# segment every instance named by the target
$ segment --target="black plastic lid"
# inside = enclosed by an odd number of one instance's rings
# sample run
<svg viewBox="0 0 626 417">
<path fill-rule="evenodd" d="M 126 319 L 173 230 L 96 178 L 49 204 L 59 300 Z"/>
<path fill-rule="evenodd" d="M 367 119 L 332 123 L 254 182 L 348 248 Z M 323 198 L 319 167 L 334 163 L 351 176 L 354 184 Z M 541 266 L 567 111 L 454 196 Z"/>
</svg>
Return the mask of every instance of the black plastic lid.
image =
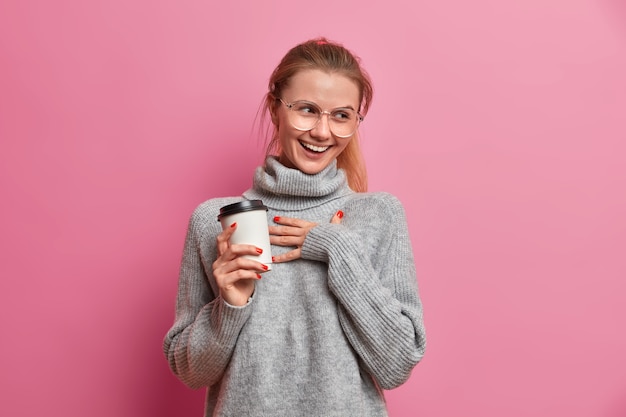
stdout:
<svg viewBox="0 0 626 417">
<path fill-rule="evenodd" d="M 234 214 L 248 211 L 259 210 L 263 210 L 267 211 L 269 209 L 263 204 L 262 200 L 245 200 L 243 201 L 227 205 L 220 208 L 220 212 L 218 216 L 218 221 L 223 217 Z"/>
</svg>

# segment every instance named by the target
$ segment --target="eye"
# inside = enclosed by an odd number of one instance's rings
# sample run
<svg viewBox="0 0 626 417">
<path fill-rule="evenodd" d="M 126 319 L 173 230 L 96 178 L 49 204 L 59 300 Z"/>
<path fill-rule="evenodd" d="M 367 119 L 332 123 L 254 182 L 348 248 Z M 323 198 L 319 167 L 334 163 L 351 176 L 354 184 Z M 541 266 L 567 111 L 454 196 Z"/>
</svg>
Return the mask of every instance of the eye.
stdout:
<svg viewBox="0 0 626 417">
<path fill-rule="evenodd" d="M 315 104 L 307 102 L 294 102 L 292 108 L 295 112 L 301 115 L 306 115 L 304 116 L 312 115 L 317 116 L 320 112 L 319 108 Z"/>
<path fill-rule="evenodd" d="M 355 116 L 355 112 L 350 109 L 335 109 L 332 113 L 332 115 L 333 119 L 337 121 L 344 122 L 351 121 Z"/>
</svg>

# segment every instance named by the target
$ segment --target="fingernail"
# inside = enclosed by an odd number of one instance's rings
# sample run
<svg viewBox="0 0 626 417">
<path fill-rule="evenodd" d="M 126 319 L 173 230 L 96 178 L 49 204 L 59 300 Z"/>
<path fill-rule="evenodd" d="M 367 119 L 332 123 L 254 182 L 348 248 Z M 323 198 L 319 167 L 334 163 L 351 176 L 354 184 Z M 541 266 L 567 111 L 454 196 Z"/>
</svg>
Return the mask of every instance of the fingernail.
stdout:
<svg viewBox="0 0 626 417">
<path fill-rule="evenodd" d="M 256 251 L 257 253 L 261 254 L 263 253 L 263 249 L 262 248 L 258 248 L 257 246 Z"/>
<path fill-rule="evenodd" d="M 272 256 L 272 262 L 275 262 L 275 258 L 276 257 Z"/>
<path fill-rule="evenodd" d="M 235 222 L 231 224 L 230 227 L 233 228 L 236 226 L 236 222 Z"/>
<path fill-rule="evenodd" d="M 273 222 L 278 222 L 280 221 L 280 217 L 279 216 L 275 216 L 273 220 L 275 221 Z"/>
<path fill-rule="evenodd" d="M 337 215 L 340 219 L 343 218 L 344 214 L 343 211 L 339 210 L 337 213 Z"/>
<path fill-rule="evenodd" d="M 257 279 L 261 279 L 261 275 L 257 273 L 256 276 L 257 274 Z"/>
<path fill-rule="evenodd" d="M 269 268 L 268 266 L 263 264 L 262 267 L 263 269 L 267 271 Z"/>
</svg>

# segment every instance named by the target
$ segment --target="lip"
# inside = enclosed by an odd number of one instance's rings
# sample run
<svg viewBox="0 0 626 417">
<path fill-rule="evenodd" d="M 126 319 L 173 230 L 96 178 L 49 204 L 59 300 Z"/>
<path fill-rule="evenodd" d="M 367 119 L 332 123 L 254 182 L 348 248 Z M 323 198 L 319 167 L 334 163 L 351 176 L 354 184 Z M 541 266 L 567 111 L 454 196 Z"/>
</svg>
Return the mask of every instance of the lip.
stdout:
<svg viewBox="0 0 626 417">
<path fill-rule="evenodd" d="M 313 154 L 314 155 L 322 155 L 326 153 L 332 146 L 330 145 L 322 146 L 316 145 L 302 141 L 299 141 L 300 144 L 302 148 L 303 149 L 309 153 Z"/>
</svg>

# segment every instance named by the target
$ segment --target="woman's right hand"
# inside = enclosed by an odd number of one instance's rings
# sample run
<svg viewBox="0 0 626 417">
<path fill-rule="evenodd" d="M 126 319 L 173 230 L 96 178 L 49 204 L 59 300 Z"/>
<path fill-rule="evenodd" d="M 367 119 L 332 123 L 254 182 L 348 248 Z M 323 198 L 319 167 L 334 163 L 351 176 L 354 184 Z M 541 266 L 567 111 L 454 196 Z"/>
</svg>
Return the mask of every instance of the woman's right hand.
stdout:
<svg viewBox="0 0 626 417">
<path fill-rule="evenodd" d="M 230 245 L 230 238 L 236 229 L 236 223 L 233 224 L 217 236 L 217 241 L 218 257 L 213 264 L 213 274 L 220 291 L 220 294 L 227 303 L 234 306 L 241 306 L 246 305 L 249 299 L 253 294 L 255 286 L 255 281 L 261 278 L 260 272 L 267 270 L 267 267 L 263 264 L 254 260 L 242 257 L 242 255 L 252 255 L 257 256 L 262 253 L 262 249 L 255 246 L 242 244 L 234 245 Z"/>
</svg>

